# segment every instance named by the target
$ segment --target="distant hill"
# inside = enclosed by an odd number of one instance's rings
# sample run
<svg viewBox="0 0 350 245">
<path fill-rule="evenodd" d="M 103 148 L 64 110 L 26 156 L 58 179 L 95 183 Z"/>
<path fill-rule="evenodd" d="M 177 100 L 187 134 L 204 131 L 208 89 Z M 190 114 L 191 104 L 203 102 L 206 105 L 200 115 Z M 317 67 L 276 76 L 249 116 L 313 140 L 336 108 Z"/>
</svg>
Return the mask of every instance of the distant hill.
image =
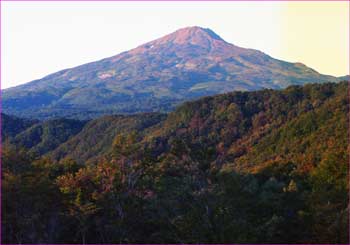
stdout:
<svg viewBox="0 0 350 245">
<path fill-rule="evenodd" d="M 291 63 L 275 59 L 257 50 L 242 48 L 226 42 L 211 30 L 198 27 L 187 27 L 179 30 L 156 40 L 149 42 L 129 51 L 98 61 L 82 65 L 74 68 L 63 70 L 23 85 L 3 90 L 2 101 L 3 112 L 14 115 L 30 118 L 42 118 L 65 117 L 85 119 L 110 114 L 144 112 L 165 112 L 170 111 L 181 102 L 194 99 L 202 96 L 218 94 L 236 90 L 243 91 L 258 90 L 264 88 L 280 89 L 295 84 L 303 84 L 313 82 L 339 81 L 338 78 L 321 74 L 301 63 Z"/>
<path fill-rule="evenodd" d="M 1 123 L 2 143 L 10 143 L 25 148 L 38 155 L 42 155 L 53 150 L 72 136 L 80 132 L 80 131 L 86 123 L 86 121 L 82 121 L 69 119 L 58 119 L 43 121 L 20 118 L 2 113 L 1 116 Z"/>
<path fill-rule="evenodd" d="M 102 155 L 110 153 L 112 148 L 115 137 L 119 134 L 128 134 L 132 132 L 142 132 L 147 130 L 160 123 L 166 118 L 166 114 L 154 113 L 142 113 L 133 115 L 118 115 L 104 116 L 94 120 L 88 121 L 83 121 L 71 119 L 55 119 L 44 121 L 25 119 L 2 114 L 2 136 L 3 142 L 7 141 L 11 144 L 28 149 L 32 153 L 41 156 L 49 152 L 49 156 L 57 160 L 69 158 L 74 159 L 82 164 L 89 162 L 95 163 Z"/>
<path fill-rule="evenodd" d="M 96 163 L 101 156 L 111 153 L 113 146 L 113 141 L 118 134 L 124 134 L 126 135 L 132 132 L 143 132 L 153 126 L 158 124 L 166 118 L 166 114 L 153 113 L 139 114 L 127 116 L 120 115 L 110 116 L 105 116 L 88 122 L 82 130 L 76 135 L 58 147 L 48 155 L 57 160 L 65 159 L 67 158 L 76 160 L 78 163 L 83 164 L 90 162 Z"/>
<path fill-rule="evenodd" d="M 73 136 L 80 132 L 86 122 L 76 120 L 68 119 L 56 119 L 37 123 L 26 129 L 15 136 L 10 142 L 16 145 L 24 147 L 28 149 L 32 152 L 36 154 L 42 155 L 48 152 L 53 150 Z"/>
<path fill-rule="evenodd" d="M 3 143 L 6 140 L 15 136 L 26 129 L 38 122 L 38 120 L 31 120 L 20 118 L 2 113 L 1 114 L 1 138 Z"/>
</svg>

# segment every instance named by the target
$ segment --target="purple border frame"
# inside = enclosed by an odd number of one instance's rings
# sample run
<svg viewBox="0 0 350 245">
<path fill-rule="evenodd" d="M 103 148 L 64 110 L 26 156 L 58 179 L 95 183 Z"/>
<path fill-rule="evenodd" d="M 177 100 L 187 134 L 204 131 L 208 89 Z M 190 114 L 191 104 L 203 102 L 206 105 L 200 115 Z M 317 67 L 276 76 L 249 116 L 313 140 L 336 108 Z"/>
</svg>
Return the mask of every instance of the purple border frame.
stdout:
<svg viewBox="0 0 350 245">
<path fill-rule="evenodd" d="M 1 2 L 70 2 L 74 1 L 83 2 L 142 2 L 198 2 L 198 4 L 201 2 L 311 2 L 315 3 L 320 2 L 349 2 L 349 16 L 350 14 L 350 0 L 123 0 L 73 0 L 0 0 L 0 55 L 2 51 L 1 34 L 1 28 L 2 24 L 1 17 Z M 2 156 L 2 97 L 1 80 L 2 62 L 0 56 L 0 156 Z M 0 245 L 2 244 L 2 223 L 1 221 L 2 215 L 2 161 L 0 157 Z M 348 141 L 348 145 L 350 145 L 350 119 L 348 116 Z M 350 186 L 350 175 L 349 177 L 350 169 L 350 157 L 349 155 L 348 170 L 348 182 Z M 348 101 L 350 105 L 350 80 L 348 83 Z M 348 215 L 348 224 L 350 224 L 350 212 Z M 348 200 L 350 204 L 350 189 L 349 191 Z M 267 245 L 285 245 L 283 244 L 264 244 Z M 350 73 L 350 63 L 348 69 L 348 76 Z M 350 30 L 348 30 L 349 39 L 350 41 Z M 65 244 L 68 245 L 78 245 L 76 244 Z M 350 229 L 349 231 L 349 241 L 350 239 Z M 101 245 L 99 244 L 90 244 L 93 245 Z M 104 244 L 107 245 L 115 245 L 113 244 Z M 350 52 L 349 55 L 349 62 L 350 60 Z M 200 244 L 203 245 L 209 245 L 209 244 Z M 349 44 L 349 51 L 350 49 L 350 42 Z M 49 245 L 55 245 L 53 244 L 46 244 Z M 161 245 L 159 244 L 153 244 L 156 245 Z"/>
<path fill-rule="evenodd" d="M 2 242 L 2 91 L 1 87 L 2 81 L 1 82 L 2 66 L 1 56 L 2 52 L 2 45 L 1 40 L 3 39 L 1 38 L 2 30 L 1 32 L 2 20 L 1 16 L 2 18 L 1 12 L 2 8 L 1 7 L 1 3 L 2 1 L 0 0 L 0 245 Z"/>
<path fill-rule="evenodd" d="M 54 2 L 70 2 L 74 1 L 91 2 L 350 2 L 350 0 L 0 0 L 1 3 L 1 1 L 6 2 Z"/>
</svg>

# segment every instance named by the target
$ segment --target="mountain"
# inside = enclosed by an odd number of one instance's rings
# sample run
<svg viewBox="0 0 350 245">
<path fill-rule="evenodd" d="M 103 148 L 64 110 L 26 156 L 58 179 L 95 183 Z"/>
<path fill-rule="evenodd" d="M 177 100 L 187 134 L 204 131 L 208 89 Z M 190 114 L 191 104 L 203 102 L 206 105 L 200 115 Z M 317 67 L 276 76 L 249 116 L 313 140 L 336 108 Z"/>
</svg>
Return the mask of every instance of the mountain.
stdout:
<svg viewBox="0 0 350 245">
<path fill-rule="evenodd" d="M 349 188 L 348 175 L 349 171 L 348 122 L 349 115 L 348 94 L 349 84 L 345 82 L 289 86 L 282 90 L 239 91 L 207 97 L 182 104 L 169 114 L 149 113 L 144 114 L 105 116 L 87 122 L 81 130 L 42 158 L 33 156 L 13 146 L 3 145 L 1 157 L 3 175 L 2 182 L 4 243 L 109 243 L 186 244 L 199 243 L 300 244 L 349 244 Z M 60 125 L 64 122 L 49 120 L 53 126 L 50 131 L 61 128 L 60 135 L 68 135 L 75 123 L 82 125 L 80 121 L 72 121 L 65 130 Z M 26 132 L 37 131 L 35 125 L 16 135 L 14 139 Z M 58 135 L 48 134 L 52 139 L 45 142 L 52 142 Z M 35 142 L 36 134 L 24 134 L 35 137 L 28 142 Z"/>
<path fill-rule="evenodd" d="M 198 27 L 187 27 L 179 30 L 156 40 L 149 42 L 129 51 L 98 61 L 82 65 L 74 68 L 63 70 L 26 84 L 11 88 L 2 91 L 2 108 L 5 113 L 24 117 L 43 118 L 61 117 L 82 118 L 93 118 L 107 114 L 161 111 L 170 111 L 181 102 L 208 95 L 218 94 L 236 90 L 256 90 L 264 88 L 281 89 L 293 84 L 301 84 L 313 82 L 338 81 L 335 77 L 323 75 L 300 63 L 291 63 L 275 59 L 257 50 L 242 48 L 226 42 L 211 30 Z"/>
</svg>

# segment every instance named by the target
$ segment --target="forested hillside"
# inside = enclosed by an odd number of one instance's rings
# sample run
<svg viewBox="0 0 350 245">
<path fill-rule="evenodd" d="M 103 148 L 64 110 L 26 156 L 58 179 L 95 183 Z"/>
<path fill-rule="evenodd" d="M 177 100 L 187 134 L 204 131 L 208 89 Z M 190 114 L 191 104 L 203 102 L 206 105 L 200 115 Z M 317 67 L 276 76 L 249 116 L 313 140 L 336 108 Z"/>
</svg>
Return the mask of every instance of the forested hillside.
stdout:
<svg viewBox="0 0 350 245">
<path fill-rule="evenodd" d="M 42 121 L 34 121 L 13 117 L 2 113 L 3 119 L 2 117 L 3 128 L 2 134 L 3 136 L 2 141 L 26 148 L 31 153 L 39 156 L 55 149 L 60 145 L 71 137 L 80 132 L 86 122 L 77 120 L 67 119 L 58 119 L 41 122 Z"/>
<path fill-rule="evenodd" d="M 76 161 L 81 164 L 93 162 L 96 163 L 101 155 L 111 153 L 114 139 L 118 134 L 125 133 L 130 133 L 134 131 L 141 133 L 145 130 L 153 126 L 163 120 L 166 116 L 165 114 L 155 113 L 142 113 L 144 114 L 139 114 L 127 116 L 120 115 L 112 116 L 106 116 L 90 121 L 79 134 L 73 137 L 49 154 L 53 159 L 60 160 L 66 158 L 74 159 Z"/>
<path fill-rule="evenodd" d="M 3 113 L 1 113 L 1 137 L 2 141 L 5 141 L 15 136 L 29 127 L 33 125 L 39 121 L 36 120 L 32 120 L 19 118 L 14 116 L 7 115 Z"/>
<path fill-rule="evenodd" d="M 204 98 L 183 104 L 170 114 L 139 114 L 128 116 L 107 116 L 85 123 L 77 121 L 82 127 L 80 131 L 72 134 L 64 142 L 39 156 L 34 155 L 23 147 L 25 141 L 8 141 L 3 147 L 2 156 L 3 238 L 5 243 L 349 243 L 349 196 L 348 167 L 350 150 L 348 139 L 349 111 L 348 82 L 291 86 L 281 91 L 265 90 L 253 92 L 236 92 Z M 29 137 L 36 127 L 31 127 L 10 137 L 14 139 Z M 66 129 L 71 132 L 71 125 Z"/>
</svg>

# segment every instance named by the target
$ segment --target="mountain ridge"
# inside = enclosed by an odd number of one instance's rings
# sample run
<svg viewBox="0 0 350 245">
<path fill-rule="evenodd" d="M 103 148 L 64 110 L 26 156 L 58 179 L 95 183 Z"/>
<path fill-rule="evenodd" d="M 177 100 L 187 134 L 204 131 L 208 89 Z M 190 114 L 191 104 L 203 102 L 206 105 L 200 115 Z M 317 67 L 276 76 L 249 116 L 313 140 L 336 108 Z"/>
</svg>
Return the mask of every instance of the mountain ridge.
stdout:
<svg viewBox="0 0 350 245">
<path fill-rule="evenodd" d="M 50 118 L 60 116 L 76 118 L 85 117 L 86 112 L 90 112 L 91 117 L 114 113 L 159 112 L 171 111 L 178 103 L 204 96 L 224 93 L 237 90 L 246 91 L 257 90 L 265 88 L 279 89 L 295 84 L 302 84 L 312 82 L 334 82 L 338 80 L 336 77 L 323 75 L 300 63 L 292 63 L 275 59 L 258 50 L 242 48 L 224 41 L 221 37 L 211 30 L 195 26 L 180 29 L 165 36 L 146 43 L 128 51 L 103 59 L 60 71 L 20 86 L 3 90 L 3 109 L 5 113 L 25 117 Z"/>
</svg>

